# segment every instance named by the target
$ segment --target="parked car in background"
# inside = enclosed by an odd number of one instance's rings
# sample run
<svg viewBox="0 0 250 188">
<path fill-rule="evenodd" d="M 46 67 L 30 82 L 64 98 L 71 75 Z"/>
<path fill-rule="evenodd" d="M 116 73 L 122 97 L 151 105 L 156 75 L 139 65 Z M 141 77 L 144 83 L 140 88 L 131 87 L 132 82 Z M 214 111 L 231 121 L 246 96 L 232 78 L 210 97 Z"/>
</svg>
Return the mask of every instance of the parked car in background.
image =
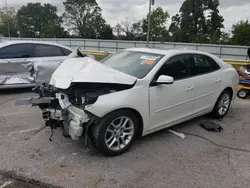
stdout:
<svg viewBox="0 0 250 188">
<path fill-rule="evenodd" d="M 70 136 L 74 141 L 83 136 L 91 139 L 99 151 L 106 155 L 118 155 L 128 150 L 132 143 L 137 138 L 174 125 L 211 112 L 215 117 L 220 118 L 224 117 L 228 112 L 231 102 L 236 96 L 239 77 L 235 69 L 212 54 L 197 51 L 177 50 L 161 50 L 142 48 L 133 48 L 120 51 L 106 58 L 100 63 L 88 57 L 66 59 L 53 74 L 49 85 L 43 85 L 36 89 L 40 95 L 39 99 L 32 99 L 31 103 L 40 107 L 47 126 L 54 127 L 61 126 L 62 130 L 64 136 Z"/>
<path fill-rule="evenodd" d="M 47 64 L 55 69 L 72 53 L 72 50 L 68 47 L 53 43 L 44 42 L 36 41 L 9 41 L 11 42 L 0 43 L 0 88 L 13 88 L 28 87 L 32 87 L 36 85 L 32 74 L 32 70 L 36 64 L 42 65 L 43 64 Z M 52 74 L 54 72 L 48 72 L 48 76 Z"/>
</svg>

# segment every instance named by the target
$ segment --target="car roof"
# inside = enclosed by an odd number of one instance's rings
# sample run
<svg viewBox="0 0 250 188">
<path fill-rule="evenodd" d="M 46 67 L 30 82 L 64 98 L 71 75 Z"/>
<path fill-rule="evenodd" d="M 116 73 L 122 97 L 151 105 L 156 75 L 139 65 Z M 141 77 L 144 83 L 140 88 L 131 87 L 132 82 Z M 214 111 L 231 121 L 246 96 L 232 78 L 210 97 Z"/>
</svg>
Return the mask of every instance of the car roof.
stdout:
<svg viewBox="0 0 250 188">
<path fill-rule="evenodd" d="M 68 49 L 68 50 L 72 51 L 72 49 L 66 46 L 56 43 L 41 41 L 37 41 L 21 40 L 17 40 L 13 41 L 8 41 L 0 43 L 0 48 L 3 47 L 10 45 L 17 44 L 31 43 L 34 44 L 41 44 L 52 45 Z"/>
<path fill-rule="evenodd" d="M 184 53 L 193 54 L 200 54 L 212 56 L 212 54 L 205 52 L 201 51 L 197 51 L 193 50 L 173 48 L 165 49 L 148 48 L 129 48 L 125 50 L 131 51 L 144 52 L 149 53 L 162 54 L 160 55 L 171 56 L 177 54 L 186 54 Z"/>
</svg>

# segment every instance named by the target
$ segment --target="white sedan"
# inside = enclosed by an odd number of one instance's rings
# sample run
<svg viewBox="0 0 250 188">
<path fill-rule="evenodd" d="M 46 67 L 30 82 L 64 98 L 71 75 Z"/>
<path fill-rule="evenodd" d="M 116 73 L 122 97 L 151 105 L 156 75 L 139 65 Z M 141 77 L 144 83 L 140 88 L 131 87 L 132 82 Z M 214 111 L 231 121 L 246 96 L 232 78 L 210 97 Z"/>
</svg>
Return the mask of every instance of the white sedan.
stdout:
<svg viewBox="0 0 250 188">
<path fill-rule="evenodd" d="M 118 155 L 128 150 L 136 138 L 152 133 L 205 114 L 210 113 L 217 118 L 221 118 L 226 115 L 230 107 L 231 101 L 235 98 L 237 85 L 239 80 L 238 74 L 233 67 L 225 63 L 216 56 L 204 52 L 181 50 L 161 50 L 142 48 L 134 48 L 120 51 L 105 59 L 100 63 L 88 57 L 67 59 L 60 66 L 54 73 L 48 86 L 42 86 L 40 89 L 44 95 L 36 102 L 43 111 L 43 116 L 47 125 L 52 127 L 60 125 L 65 136 L 69 136 L 74 140 L 78 139 L 83 136 L 91 138 L 91 139 L 99 151 L 106 155 Z M 47 96 L 55 98 L 47 100 Z"/>
</svg>

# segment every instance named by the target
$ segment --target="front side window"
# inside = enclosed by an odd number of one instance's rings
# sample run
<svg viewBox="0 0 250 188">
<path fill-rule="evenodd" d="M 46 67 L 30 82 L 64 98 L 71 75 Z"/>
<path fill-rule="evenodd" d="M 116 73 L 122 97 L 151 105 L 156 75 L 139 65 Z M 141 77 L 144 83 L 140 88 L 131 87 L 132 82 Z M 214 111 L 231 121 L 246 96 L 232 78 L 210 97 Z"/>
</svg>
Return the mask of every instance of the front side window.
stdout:
<svg viewBox="0 0 250 188">
<path fill-rule="evenodd" d="M 214 60 L 207 56 L 203 55 L 194 55 L 193 57 L 194 65 L 193 63 L 192 73 L 195 77 L 197 75 L 209 73 L 217 70 L 221 68 L 220 67 Z"/>
<path fill-rule="evenodd" d="M 180 55 L 175 57 L 174 57 L 169 60 L 163 65 L 159 71 L 156 76 L 156 78 L 157 80 L 159 76 L 163 75 L 170 76 L 174 78 L 174 80 L 178 80 L 187 78 L 191 76 L 191 72 L 190 59 L 188 55 Z"/>
<path fill-rule="evenodd" d="M 100 62 L 115 69 L 126 74 L 131 75 L 138 78 L 142 78 L 146 76 L 151 70 L 164 56 L 165 55 L 150 53 L 144 52 L 130 51 L 125 51 L 127 50 L 118 52 Z"/>
<path fill-rule="evenodd" d="M 25 44 L 15 44 L 4 47 L 3 46 L 0 50 L 0 59 L 8 59 L 21 58 L 25 58 L 32 57 L 32 44 L 28 44 L 29 43 Z"/>
<path fill-rule="evenodd" d="M 49 57 L 60 56 L 64 56 L 64 54 L 62 50 L 62 49 L 56 46 L 50 45 L 40 44 L 36 44 L 35 57 Z"/>
</svg>

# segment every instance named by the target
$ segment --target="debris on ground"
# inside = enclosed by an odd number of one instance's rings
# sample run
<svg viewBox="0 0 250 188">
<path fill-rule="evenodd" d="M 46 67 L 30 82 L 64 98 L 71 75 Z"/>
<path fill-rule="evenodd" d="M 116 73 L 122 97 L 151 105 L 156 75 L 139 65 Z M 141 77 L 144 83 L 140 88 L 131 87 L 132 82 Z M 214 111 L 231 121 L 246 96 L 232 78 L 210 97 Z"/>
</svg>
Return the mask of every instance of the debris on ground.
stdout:
<svg viewBox="0 0 250 188">
<path fill-rule="evenodd" d="M 201 123 L 200 122 L 200 126 L 208 131 L 221 132 L 223 131 L 223 128 L 218 124 L 210 121 L 206 121 Z"/>
<path fill-rule="evenodd" d="M 168 131 L 179 137 L 183 139 L 185 139 L 185 135 L 182 133 L 174 131 L 170 129 L 168 129 Z"/>
</svg>

